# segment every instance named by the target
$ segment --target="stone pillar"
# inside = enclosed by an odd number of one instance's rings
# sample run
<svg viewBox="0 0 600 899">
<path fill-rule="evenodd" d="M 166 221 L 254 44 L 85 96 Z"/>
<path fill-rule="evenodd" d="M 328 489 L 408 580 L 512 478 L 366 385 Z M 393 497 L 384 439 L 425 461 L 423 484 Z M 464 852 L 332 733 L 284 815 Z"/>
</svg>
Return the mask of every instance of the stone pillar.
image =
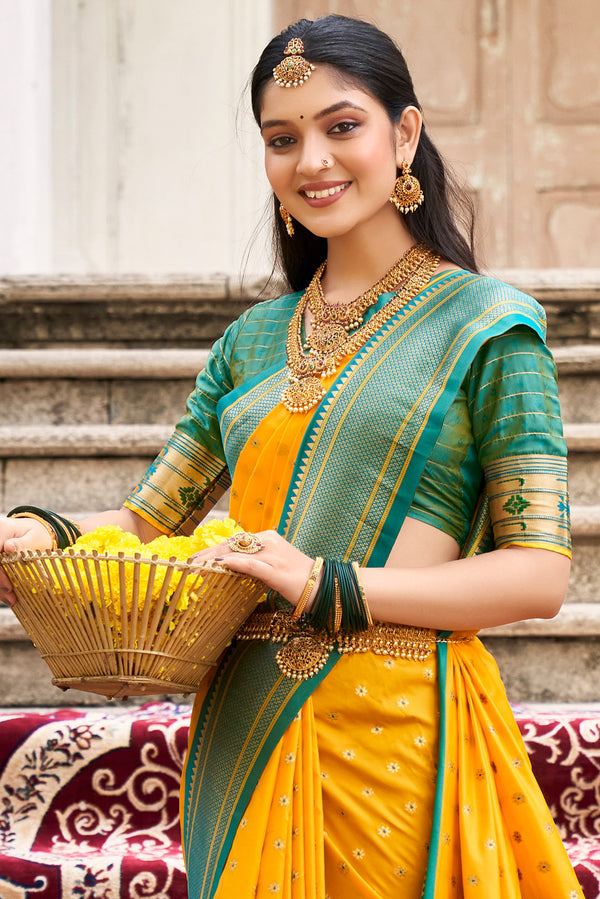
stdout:
<svg viewBox="0 0 600 899">
<path fill-rule="evenodd" d="M 221 271 L 238 276 L 245 247 L 267 198 L 260 141 L 243 96 L 244 86 L 259 52 L 271 33 L 271 13 L 269 0 L 257 0 L 250 5 L 241 0 L 220 3 L 183 0 L 53 0 L 52 28 L 54 184 L 53 229 L 55 271 L 85 272 L 206 273 Z M 249 261 L 249 273 L 265 272 L 264 239 Z"/>
<path fill-rule="evenodd" d="M 50 92 L 50 0 L 0 0 L 0 195 L 2 199 L 0 211 L 0 271 L 18 274 L 33 271 L 46 272 L 51 270 L 50 213 L 51 193 Z"/>
</svg>

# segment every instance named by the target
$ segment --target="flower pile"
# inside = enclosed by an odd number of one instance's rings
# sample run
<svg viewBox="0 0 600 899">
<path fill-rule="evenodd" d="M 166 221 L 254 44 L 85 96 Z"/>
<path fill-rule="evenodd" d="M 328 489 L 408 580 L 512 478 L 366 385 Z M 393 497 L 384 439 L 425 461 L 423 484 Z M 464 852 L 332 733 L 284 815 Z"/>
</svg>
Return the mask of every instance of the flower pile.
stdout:
<svg viewBox="0 0 600 899">
<path fill-rule="evenodd" d="M 76 552 L 83 550 L 87 553 L 93 552 L 115 554 L 122 552 L 129 556 L 139 552 L 144 559 L 150 559 L 154 556 L 169 560 L 175 558 L 180 561 L 185 561 L 198 552 L 218 544 L 234 534 L 243 531 L 232 519 L 211 519 L 204 524 L 200 524 L 190 536 L 160 536 L 148 543 L 142 543 L 138 537 L 121 529 L 117 526 L 102 526 L 83 535 L 71 548 Z"/>
<path fill-rule="evenodd" d="M 138 619 L 162 597 L 165 614 L 182 575 L 163 562 L 185 562 L 197 552 L 218 544 L 243 529 L 231 519 L 214 519 L 198 526 L 190 536 L 160 536 L 148 543 L 142 543 L 138 537 L 115 526 L 103 526 L 83 535 L 70 549 L 76 554 L 83 552 L 87 558 L 85 577 L 58 577 L 55 570 L 55 578 L 60 589 L 73 595 L 75 587 L 77 600 L 84 603 L 101 601 L 110 609 L 111 629 L 120 631 L 124 613 L 130 621 L 136 600 Z M 178 614 L 187 609 L 201 583 L 196 574 L 184 572 L 185 583 L 177 599 L 176 610 L 169 624 L 169 630 L 173 630 L 177 622 Z M 77 563 L 66 557 L 61 567 L 65 572 Z M 135 556 L 135 561 L 105 559 L 122 554 L 128 560 Z M 170 578 L 163 596 L 163 586 L 166 576 Z"/>
</svg>

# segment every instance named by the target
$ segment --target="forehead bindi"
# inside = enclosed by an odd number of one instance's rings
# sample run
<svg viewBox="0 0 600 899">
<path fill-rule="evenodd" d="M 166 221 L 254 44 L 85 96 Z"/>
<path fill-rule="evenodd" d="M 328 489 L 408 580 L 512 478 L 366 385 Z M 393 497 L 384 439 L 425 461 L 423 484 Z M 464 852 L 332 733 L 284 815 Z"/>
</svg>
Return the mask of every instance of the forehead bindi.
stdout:
<svg viewBox="0 0 600 899">
<path fill-rule="evenodd" d="M 324 65 L 316 70 L 308 81 L 300 87 L 287 89 L 282 88 L 274 83 L 269 84 L 264 90 L 261 113 L 261 128 L 269 127 L 269 123 L 273 121 L 278 123 L 300 121 L 308 119 L 318 119 L 330 111 L 334 112 L 344 108 L 354 108 L 358 111 L 368 111 L 376 101 L 367 93 L 361 90 L 355 85 L 341 79 L 337 73 L 330 73 Z"/>
</svg>

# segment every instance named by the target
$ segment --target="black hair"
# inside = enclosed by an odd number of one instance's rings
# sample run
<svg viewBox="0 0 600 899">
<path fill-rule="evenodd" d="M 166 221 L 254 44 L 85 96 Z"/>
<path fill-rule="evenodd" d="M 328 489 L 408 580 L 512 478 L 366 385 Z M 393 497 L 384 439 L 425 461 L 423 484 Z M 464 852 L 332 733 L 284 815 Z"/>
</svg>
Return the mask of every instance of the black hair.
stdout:
<svg viewBox="0 0 600 899">
<path fill-rule="evenodd" d="M 408 105 L 420 108 L 404 57 L 392 39 L 373 25 L 363 20 L 336 15 L 330 15 L 311 21 L 304 18 L 274 37 L 264 50 L 253 72 L 251 83 L 251 95 L 254 117 L 260 126 L 262 96 L 265 87 L 273 81 L 273 69 L 284 57 L 284 51 L 291 38 L 298 37 L 304 42 L 304 57 L 310 62 L 331 65 L 345 79 L 367 92 L 383 105 L 392 123 L 398 122 L 403 111 Z M 443 258 L 469 271 L 477 271 L 473 242 L 474 232 L 473 207 L 469 196 L 456 185 L 436 148 L 423 127 L 414 159 L 411 164 L 412 172 L 419 179 L 426 200 L 415 212 L 406 215 L 405 223 L 413 239 L 428 245 Z M 279 214 L 279 201 L 274 197 L 274 237 L 276 261 L 294 291 L 306 287 L 320 263 L 327 257 L 327 239 L 315 235 L 294 219 L 294 237 L 290 239 Z M 459 222 L 466 233 L 466 238 L 459 228 Z"/>
</svg>

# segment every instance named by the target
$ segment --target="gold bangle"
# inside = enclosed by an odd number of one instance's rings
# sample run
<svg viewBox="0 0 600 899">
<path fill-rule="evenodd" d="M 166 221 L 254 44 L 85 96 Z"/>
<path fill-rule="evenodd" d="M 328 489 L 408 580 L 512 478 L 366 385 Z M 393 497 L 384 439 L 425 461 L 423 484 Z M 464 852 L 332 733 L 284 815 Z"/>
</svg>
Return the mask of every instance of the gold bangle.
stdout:
<svg viewBox="0 0 600 899">
<path fill-rule="evenodd" d="M 46 530 L 50 535 L 52 539 L 52 543 L 51 550 L 54 551 L 58 549 L 58 539 L 55 531 L 50 524 L 40 517 L 32 513 L 26 512 L 28 513 L 19 513 L 9 516 L 12 518 L 29 518 L 38 521 Z"/>
<path fill-rule="evenodd" d="M 314 587 L 323 565 L 323 558 L 319 557 L 316 557 L 313 568 L 300 597 L 291 618 L 292 621 L 297 621 L 303 613 Z"/>
<path fill-rule="evenodd" d="M 356 577 L 360 592 L 367 618 L 369 627 L 373 626 L 373 621 L 370 609 L 367 602 L 363 585 L 360 576 L 360 567 L 358 562 L 353 561 L 352 564 Z"/>
<path fill-rule="evenodd" d="M 334 615 L 333 634 L 335 635 L 339 632 L 341 625 L 343 612 L 341 598 L 341 593 L 337 576 L 334 575 Z"/>
</svg>

